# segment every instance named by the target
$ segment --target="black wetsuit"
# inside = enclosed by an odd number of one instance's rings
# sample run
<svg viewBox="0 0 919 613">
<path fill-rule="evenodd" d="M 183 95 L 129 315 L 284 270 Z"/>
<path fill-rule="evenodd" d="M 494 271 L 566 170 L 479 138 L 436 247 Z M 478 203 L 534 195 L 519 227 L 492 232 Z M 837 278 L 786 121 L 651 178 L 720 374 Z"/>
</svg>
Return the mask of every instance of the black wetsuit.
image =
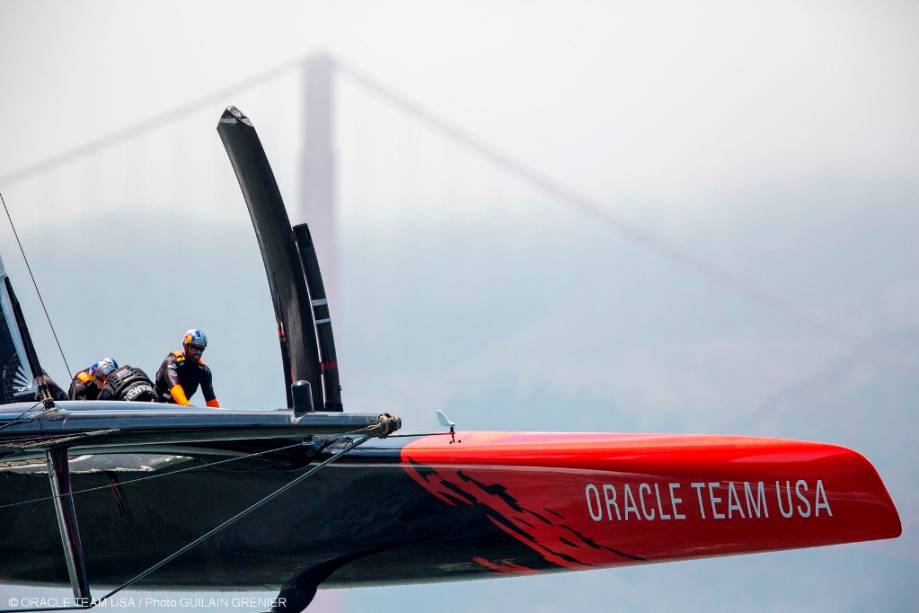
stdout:
<svg viewBox="0 0 919 613">
<path fill-rule="evenodd" d="M 176 385 L 180 385 L 185 394 L 186 398 L 190 398 L 200 387 L 206 401 L 211 402 L 216 399 L 212 384 L 212 375 L 208 366 L 202 360 L 194 361 L 189 360 L 183 351 L 174 351 L 165 358 L 156 374 L 156 391 L 159 402 L 176 403 L 170 390 Z"/>
<path fill-rule="evenodd" d="M 97 400 L 100 390 L 97 386 L 94 378 L 90 376 L 87 369 L 76 373 L 70 386 L 68 394 L 69 399 L 74 400 Z"/>
</svg>

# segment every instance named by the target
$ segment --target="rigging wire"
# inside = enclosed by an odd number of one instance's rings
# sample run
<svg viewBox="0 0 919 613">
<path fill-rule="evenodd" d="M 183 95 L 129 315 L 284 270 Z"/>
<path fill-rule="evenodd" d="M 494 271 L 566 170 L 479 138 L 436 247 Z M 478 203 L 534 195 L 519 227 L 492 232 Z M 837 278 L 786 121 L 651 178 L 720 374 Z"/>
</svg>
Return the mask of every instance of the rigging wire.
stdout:
<svg viewBox="0 0 919 613">
<path fill-rule="evenodd" d="M 353 449 L 361 445 L 374 436 L 373 432 L 381 429 L 378 423 L 334 436 L 331 444 L 345 437 L 362 434 L 358 439 L 349 441 L 347 445 L 336 451 L 329 457 L 293 480 L 270 493 L 150 567 L 120 585 L 88 605 L 0 610 L 0 613 L 24 613 L 42 611 L 54 611 L 87 610 L 95 607 L 110 597 L 143 579 L 191 549 L 297 485 Z M 295 444 L 254 453 L 157 475 L 143 477 L 119 483 L 123 485 L 230 462 L 304 445 L 304 441 Z M 68 495 L 101 489 L 96 487 L 72 492 Z M 40 500 L 54 499 L 53 495 Z M 19 504 L 2 506 L 1 509 Z M 36 407 L 32 406 L 24 415 Z M 34 500 L 21 503 L 38 502 Z M 110 484 L 102 487 L 109 488 Z"/>
<path fill-rule="evenodd" d="M 419 433 L 395 434 L 390 434 L 385 438 L 408 438 L 425 436 L 448 436 L 452 433 L 448 431 L 449 432 L 441 432 Z"/>
<path fill-rule="evenodd" d="M 191 466 L 174 470 L 135 478 L 123 481 L 119 481 L 118 485 L 123 486 L 203 469 L 270 454 L 308 445 L 305 441 L 297 443 L 225 459 Z M 0 506 L 0 510 L 54 500 L 54 495 L 19 501 Z M 74 495 L 109 489 L 112 485 L 106 484 L 72 491 L 69 495 Z M 366 427 L 336 435 L 335 438 L 359 434 L 367 430 Z M 17 421 L 0 427 L 6 427 L 19 422 Z M 22 421 L 29 421 L 31 417 Z M 389 435 L 388 438 L 396 435 Z"/>
<path fill-rule="evenodd" d="M 94 607 L 126 588 L 136 583 L 185 553 L 207 539 L 235 523 L 246 516 L 294 487 L 346 453 L 362 444 L 371 438 L 374 429 L 379 429 L 379 425 L 375 425 L 362 429 L 368 433 L 352 441 L 329 457 L 296 478 L 270 493 L 176 551 L 120 585 L 93 602 L 90 607 Z"/>
<path fill-rule="evenodd" d="M 2 204 L 10 223 L 14 236 L 16 240 L 42 307 L 56 343 L 69 376 L 72 380 L 73 375 L 68 363 L 61 344 L 38 286 L 21 241 L 2 193 L 0 191 L 0 200 Z"/>
<path fill-rule="evenodd" d="M 156 479 L 177 474 L 193 471 L 268 454 L 307 445 L 303 441 L 293 444 L 225 459 L 213 462 L 195 465 L 175 470 L 136 478 L 118 482 L 118 486 L 122 486 L 144 481 Z M 0 505 L 0 510 L 53 500 L 54 495 L 20 501 L 3 505 Z M 109 484 L 71 491 L 69 495 L 74 495 L 109 489 Z"/>
<path fill-rule="evenodd" d="M 31 414 L 38 406 L 44 404 L 40 399 L 28 409 L 21 413 L 19 417 L 6 424 L 0 425 L 0 430 L 3 430 L 7 428 L 18 424 L 27 422 L 32 420 L 41 413 Z M 4 508 L 2 505 L 0 509 Z"/>
</svg>

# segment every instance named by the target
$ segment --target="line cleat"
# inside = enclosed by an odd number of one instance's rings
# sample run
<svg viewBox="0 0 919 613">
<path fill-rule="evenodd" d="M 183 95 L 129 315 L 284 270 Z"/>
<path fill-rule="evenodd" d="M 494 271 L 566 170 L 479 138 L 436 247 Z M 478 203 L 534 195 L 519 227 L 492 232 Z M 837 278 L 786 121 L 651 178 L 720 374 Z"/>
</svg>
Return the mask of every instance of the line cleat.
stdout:
<svg viewBox="0 0 919 613">
<path fill-rule="evenodd" d="M 401 420 L 399 417 L 385 412 L 378 415 L 380 431 L 378 435 L 381 438 L 388 436 L 401 428 Z"/>
</svg>

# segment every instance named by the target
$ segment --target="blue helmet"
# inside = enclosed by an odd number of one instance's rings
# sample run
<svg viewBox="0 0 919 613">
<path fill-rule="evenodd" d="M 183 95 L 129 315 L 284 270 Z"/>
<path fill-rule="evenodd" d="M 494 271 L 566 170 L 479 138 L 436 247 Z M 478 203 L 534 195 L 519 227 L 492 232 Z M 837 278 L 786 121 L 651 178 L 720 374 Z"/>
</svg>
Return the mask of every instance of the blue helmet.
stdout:
<svg viewBox="0 0 919 613">
<path fill-rule="evenodd" d="M 196 347 L 204 350 L 207 346 L 207 336 L 199 329 L 196 328 L 187 330 L 183 339 L 183 345 Z"/>
<path fill-rule="evenodd" d="M 113 358 L 107 357 L 94 362 L 89 369 L 89 374 L 98 379 L 104 379 L 115 370 L 119 367 L 117 363 Z"/>
</svg>

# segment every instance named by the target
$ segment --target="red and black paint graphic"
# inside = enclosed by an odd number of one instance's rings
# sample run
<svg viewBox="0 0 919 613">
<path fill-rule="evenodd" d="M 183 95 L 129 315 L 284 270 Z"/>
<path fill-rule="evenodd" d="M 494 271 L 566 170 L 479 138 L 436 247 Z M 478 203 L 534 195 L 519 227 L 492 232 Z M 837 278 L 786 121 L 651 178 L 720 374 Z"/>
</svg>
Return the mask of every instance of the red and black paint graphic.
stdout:
<svg viewBox="0 0 919 613">
<path fill-rule="evenodd" d="M 539 554 L 548 562 L 562 568 L 573 569 L 586 569 L 610 564 L 610 558 L 616 556 L 629 561 L 643 561 L 643 557 L 602 545 L 582 532 L 572 527 L 563 515 L 546 507 L 537 510 L 523 506 L 504 484 L 486 482 L 461 469 L 435 469 L 410 460 L 407 470 L 413 479 L 433 495 L 450 506 L 466 505 L 483 509 L 489 520 L 501 530 Z M 528 573 L 536 570 L 508 561 L 492 561 L 480 555 L 472 559 L 484 567 L 503 573 Z"/>
<path fill-rule="evenodd" d="M 860 454 L 834 445 L 776 439 L 704 435 L 465 432 L 462 445 L 452 445 L 435 436 L 408 443 L 400 452 L 404 469 L 414 481 L 446 505 L 475 509 L 496 527 L 536 555 L 526 559 L 475 551 L 477 565 L 498 572 L 524 572 L 515 567 L 580 569 L 705 556 L 796 548 L 895 537 L 902 532 L 897 512 L 875 469 Z"/>
</svg>

